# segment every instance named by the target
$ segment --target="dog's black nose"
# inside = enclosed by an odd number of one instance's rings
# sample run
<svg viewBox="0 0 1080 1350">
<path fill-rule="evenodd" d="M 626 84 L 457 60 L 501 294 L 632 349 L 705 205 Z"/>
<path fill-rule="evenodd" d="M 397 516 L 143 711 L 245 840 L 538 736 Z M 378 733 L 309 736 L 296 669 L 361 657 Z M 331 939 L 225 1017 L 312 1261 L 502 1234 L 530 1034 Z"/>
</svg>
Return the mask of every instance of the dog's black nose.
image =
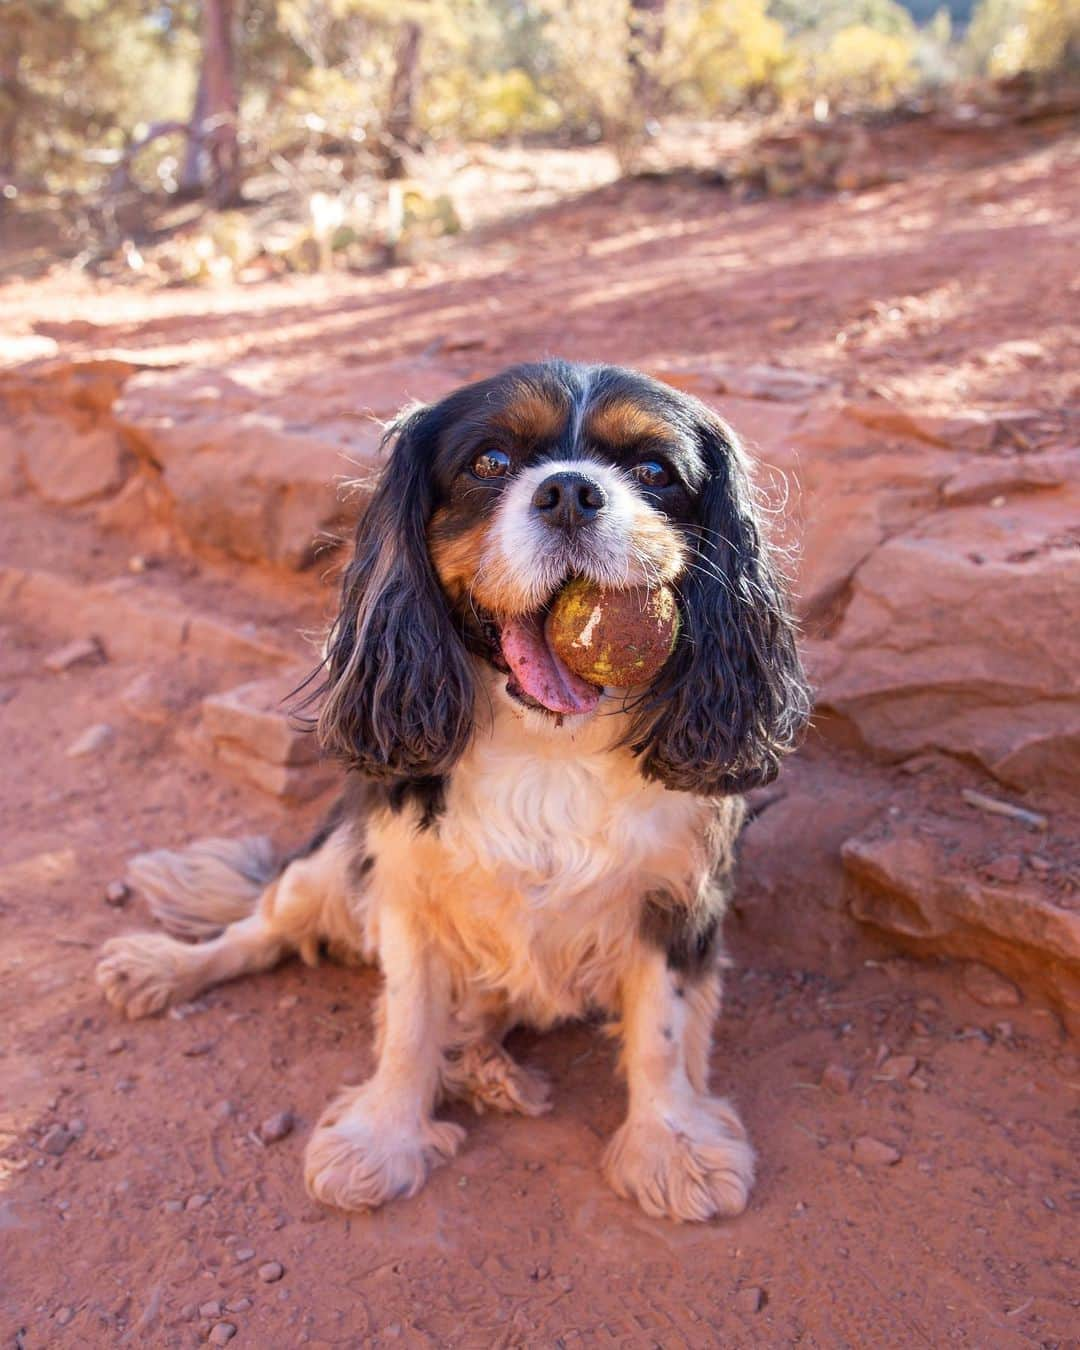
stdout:
<svg viewBox="0 0 1080 1350">
<path fill-rule="evenodd" d="M 555 527 L 565 529 L 589 523 L 593 521 L 606 504 L 606 494 L 598 482 L 578 472 L 562 471 L 553 474 L 543 480 L 534 493 L 532 500 L 533 508 L 545 522 Z"/>
</svg>

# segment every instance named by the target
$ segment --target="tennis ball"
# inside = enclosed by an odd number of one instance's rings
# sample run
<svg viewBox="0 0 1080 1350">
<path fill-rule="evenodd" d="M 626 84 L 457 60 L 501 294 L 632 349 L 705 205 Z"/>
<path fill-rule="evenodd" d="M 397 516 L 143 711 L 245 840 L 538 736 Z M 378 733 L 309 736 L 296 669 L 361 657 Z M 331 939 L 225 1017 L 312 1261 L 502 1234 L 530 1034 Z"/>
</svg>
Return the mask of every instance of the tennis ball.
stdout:
<svg viewBox="0 0 1080 1350">
<path fill-rule="evenodd" d="M 549 644 L 557 656 L 574 673 L 591 684 L 624 688 L 644 684 L 654 679 L 672 653 L 679 633 L 679 615 L 675 594 L 667 585 L 652 589 L 642 586 L 612 591 L 584 578 L 573 578 L 556 597 L 547 616 L 545 630 Z"/>
</svg>

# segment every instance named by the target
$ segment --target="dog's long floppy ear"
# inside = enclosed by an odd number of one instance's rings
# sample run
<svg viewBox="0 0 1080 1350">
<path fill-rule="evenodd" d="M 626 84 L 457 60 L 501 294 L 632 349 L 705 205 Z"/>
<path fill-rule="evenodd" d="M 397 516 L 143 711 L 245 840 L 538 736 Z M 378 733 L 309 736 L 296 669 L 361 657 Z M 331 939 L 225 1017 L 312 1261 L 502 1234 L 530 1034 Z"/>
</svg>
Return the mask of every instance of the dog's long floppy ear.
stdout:
<svg viewBox="0 0 1080 1350">
<path fill-rule="evenodd" d="M 424 407 L 405 416 L 390 428 L 391 457 L 372 499 L 357 527 L 354 555 L 343 576 L 339 612 L 330 633 L 317 729 L 323 748 L 366 776 L 385 780 L 435 777 L 448 772 L 465 748 L 472 733 L 474 695 L 472 671 L 429 557 L 425 533 L 434 504 L 433 473 L 439 418 L 438 407 Z"/>
<path fill-rule="evenodd" d="M 796 745 L 809 717 L 809 701 L 783 585 L 772 560 L 741 449 L 730 429 L 702 405 L 695 428 L 710 472 L 699 497 L 697 525 L 690 528 L 691 561 L 680 588 L 683 629 L 677 646 L 647 704 L 640 710 L 636 744 L 644 773 L 673 789 L 708 795 L 736 794 L 771 781 L 777 774 L 781 758 Z"/>
</svg>

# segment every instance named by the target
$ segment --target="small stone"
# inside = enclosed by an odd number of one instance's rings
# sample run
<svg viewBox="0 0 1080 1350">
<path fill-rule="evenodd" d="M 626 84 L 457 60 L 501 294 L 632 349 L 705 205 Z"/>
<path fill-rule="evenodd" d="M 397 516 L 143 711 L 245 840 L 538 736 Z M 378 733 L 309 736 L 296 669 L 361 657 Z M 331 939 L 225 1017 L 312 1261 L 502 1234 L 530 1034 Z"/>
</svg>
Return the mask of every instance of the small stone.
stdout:
<svg viewBox="0 0 1080 1350">
<path fill-rule="evenodd" d="M 268 1144 L 280 1141 L 291 1133 L 294 1127 L 295 1121 L 292 1111 L 286 1110 L 277 1113 L 263 1121 L 259 1128 L 259 1134 L 264 1143 Z"/>
<path fill-rule="evenodd" d="M 116 1081 L 114 1089 L 117 1093 L 127 1094 L 133 1091 L 136 1086 L 136 1080 L 130 1077 L 121 1077 Z"/>
<path fill-rule="evenodd" d="M 880 1075 L 891 1080 L 905 1080 L 910 1078 L 918 1066 L 918 1062 L 915 1056 L 906 1054 L 889 1056 L 882 1064 L 879 1071 Z"/>
<path fill-rule="evenodd" d="M 67 1326 L 73 1319 L 75 1315 L 75 1310 L 69 1306 L 64 1306 L 57 1311 L 55 1318 L 56 1322 L 62 1326 Z"/>
<path fill-rule="evenodd" d="M 979 963 L 970 963 L 964 967 L 962 978 L 964 988 L 970 997 L 983 1006 L 995 1008 L 1018 1006 L 1021 1002 L 1020 990 L 1009 980 L 994 970 Z"/>
<path fill-rule="evenodd" d="M 85 1135 L 87 1127 L 86 1122 L 80 1118 L 73 1118 L 67 1122 L 67 1129 L 74 1139 L 82 1138 Z"/>
<path fill-rule="evenodd" d="M 185 1204 L 185 1209 L 189 1211 L 197 1211 L 204 1207 L 209 1203 L 210 1197 L 204 1194 L 195 1193 L 188 1198 Z"/>
<path fill-rule="evenodd" d="M 255 1255 L 254 1249 L 247 1247 L 238 1247 L 234 1252 L 234 1259 L 239 1265 L 253 1259 Z"/>
<path fill-rule="evenodd" d="M 209 1319 L 220 1317 L 222 1310 L 221 1300 L 213 1299 L 201 1303 L 198 1310 L 200 1316 Z"/>
<path fill-rule="evenodd" d="M 284 1274 L 284 1268 L 280 1262 L 274 1261 L 269 1261 L 260 1265 L 257 1272 L 260 1280 L 266 1283 L 274 1283 L 280 1280 Z"/>
<path fill-rule="evenodd" d="M 175 1213 L 182 1212 L 184 1208 L 183 1202 L 176 1199 L 169 1199 L 164 1202 L 163 1207 L 164 1211 L 170 1213 Z"/>
<path fill-rule="evenodd" d="M 1008 883 L 1012 883 L 1018 881 L 1022 875 L 1024 867 L 1023 858 L 1017 854 L 1005 854 L 997 857 L 983 868 L 984 874 L 991 879 Z"/>
<path fill-rule="evenodd" d="M 821 1086 L 828 1091 L 836 1095 L 845 1095 L 850 1092 L 854 1079 L 854 1072 L 846 1067 L 836 1063 L 829 1063 L 821 1075 Z"/>
<path fill-rule="evenodd" d="M 1027 862 L 1033 870 L 1042 875 L 1046 875 L 1053 870 L 1053 864 L 1047 859 L 1039 855 L 1028 855 Z"/>
<path fill-rule="evenodd" d="M 147 559 L 144 556 L 136 554 L 128 558 L 128 570 L 132 573 L 137 575 L 145 573 L 148 567 Z"/>
<path fill-rule="evenodd" d="M 198 1308 L 196 1304 L 188 1302 L 181 1307 L 180 1314 L 181 1319 L 189 1322 L 194 1320 L 198 1314 Z"/>
<path fill-rule="evenodd" d="M 852 1149 L 853 1160 L 858 1164 L 868 1166 L 893 1166 L 901 1160 L 902 1155 L 898 1150 L 887 1144 L 870 1136 L 862 1136 L 855 1140 Z"/>
<path fill-rule="evenodd" d="M 216 1324 L 209 1333 L 208 1340 L 210 1344 L 220 1346 L 227 1344 L 236 1334 L 238 1328 L 232 1323 L 223 1321 Z"/>
<path fill-rule="evenodd" d="M 251 1298 L 245 1296 L 228 1301 L 225 1306 L 225 1310 L 229 1312 L 243 1312 L 248 1310 L 253 1306 Z"/>
<path fill-rule="evenodd" d="M 199 1057 L 207 1055 L 214 1049 L 215 1041 L 201 1041 L 185 1047 L 181 1053 L 186 1057 Z"/>
<path fill-rule="evenodd" d="M 98 723 L 89 727 L 66 748 L 65 755 L 70 758 L 80 758 L 95 754 L 102 750 L 113 739 L 113 730 L 111 726 L 105 723 Z"/>
<path fill-rule="evenodd" d="M 236 1108 L 232 1102 L 228 1100 L 223 1100 L 214 1106 L 213 1110 L 213 1114 L 216 1119 L 223 1120 L 229 1119 L 235 1115 Z"/>
<path fill-rule="evenodd" d="M 93 638 L 75 639 L 45 656 L 43 663 L 46 669 L 55 673 L 63 672 L 79 664 L 96 663 L 104 659 L 104 653 L 99 642 Z"/>
<path fill-rule="evenodd" d="M 49 1129 L 43 1137 L 40 1144 L 42 1151 L 51 1156 L 61 1157 L 74 1141 L 75 1137 L 72 1133 L 61 1125 L 57 1124 Z"/>
<path fill-rule="evenodd" d="M 747 1313 L 758 1313 L 765 1304 L 765 1295 L 762 1288 L 755 1286 L 740 1289 L 735 1296 L 735 1306 L 741 1311 Z"/>
<path fill-rule="evenodd" d="M 915 1090 L 921 1092 L 927 1092 L 929 1089 L 929 1082 L 925 1077 L 917 1073 L 912 1075 L 908 1082 L 909 1086 Z"/>
<path fill-rule="evenodd" d="M 131 888 L 124 882 L 120 880 L 114 880 L 107 885 L 105 892 L 105 900 L 108 905 L 119 908 L 125 906 L 131 895 Z"/>
<path fill-rule="evenodd" d="M 127 1042 L 123 1037 L 117 1036 L 110 1038 L 106 1045 L 106 1054 L 113 1055 L 123 1052 L 126 1048 Z"/>
</svg>

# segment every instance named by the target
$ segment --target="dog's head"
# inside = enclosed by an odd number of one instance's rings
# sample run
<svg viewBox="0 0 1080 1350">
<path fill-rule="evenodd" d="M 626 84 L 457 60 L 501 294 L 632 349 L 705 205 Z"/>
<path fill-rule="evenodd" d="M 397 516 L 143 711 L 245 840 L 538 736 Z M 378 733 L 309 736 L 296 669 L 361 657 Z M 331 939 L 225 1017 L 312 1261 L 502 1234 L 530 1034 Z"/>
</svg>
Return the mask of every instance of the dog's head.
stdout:
<svg viewBox="0 0 1080 1350">
<path fill-rule="evenodd" d="M 731 431 L 704 404 L 653 380 L 623 369 L 553 362 L 519 367 L 459 390 L 437 404 L 405 414 L 389 431 L 390 460 L 358 529 L 354 556 L 343 577 L 340 612 L 330 635 L 319 732 L 325 747 L 368 776 L 386 779 L 434 778 L 448 773 L 472 736 L 478 662 L 495 668 L 508 695 L 534 712 L 573 724 L 608 705 L 628 712 L 628 738 L 645 774 L 674 789 L 710 795 L 737 792 L 770 780 L 805 724 L 808 706 L 790 619 L 759 520 L 742 453 Z M 682 623 L 675 651 L 651 687 L 603 697 L 568 671 L 543 638 L 545 609 L 567 580 L 576 574 L 613 588 L 666 582 L 677 592 Z"/>
</svg>

